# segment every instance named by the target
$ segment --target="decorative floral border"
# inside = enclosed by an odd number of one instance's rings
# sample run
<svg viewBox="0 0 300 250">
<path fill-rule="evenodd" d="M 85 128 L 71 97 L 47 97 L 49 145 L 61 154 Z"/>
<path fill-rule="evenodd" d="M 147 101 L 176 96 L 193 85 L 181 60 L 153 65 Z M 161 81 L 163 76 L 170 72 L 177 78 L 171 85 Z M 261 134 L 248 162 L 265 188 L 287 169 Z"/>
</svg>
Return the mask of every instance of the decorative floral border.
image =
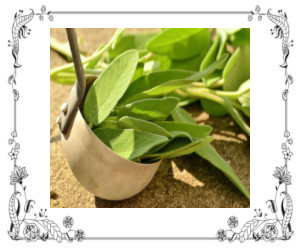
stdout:
<svg viewBox="0 0 300 250">
<path fill-rule="evenodd" d="M 12 41 L 8 41 L 8 45 L 12 48 L 12 54 L 14 59 L 13 72 L 8 79 L 8 83 L 12 86 L 12 90 L 14 101 L 14 128 L 8 141 L 12 151 L 8 153 L 13 163 L 13 171 L 10 177 L 10 184 L 14 186 L 14 190 L 9 200 L 9 215 L 11 223 L 8 233 L 12 240 L 18 240 L 35 241 L 39 239 L 45 241 L 51 236 L 58 242 L 65 240 L 72 242 L 75 240 L 82 241 L 85 237 L 84 231 L 80 229 L 73 230 L 74 221 L 72 217 L 66 216 L 63 220 L 63 224 L 66 229 L 63 233 L 54 221 L 48 219 L 46 215 L 47 209 L 41 209 L 29 218 L 29 214 L 33 208 L 34 200 L 27 199 L 26 191 L 26 187 L 23 183 L 24 179 L 29 176 L 25 167 L 21 167 L 17 162 L 20 149 L 20 145 L 17 141 L 16 115 L 17 105 L 20 95 L 16 87 L 17 69 L 21 67 L 18 61 L 19 47 L 19 43 L 20 39 L 27 38 L 31 31 L 26 25 L 37 15 L 42 22 L 46 17 L 52 22 L 54 18 L 50 11 L 46 12 L 46 8 L 43 4 L 40 11 L 36 13 L 32 8 L 28 15 L 23 15 L 23 11 L 21 10 L 15 14 L 12 29 Z M 265 13 L 261 12 L 261 8 L 257 5 L 254 11 L 247 17 L 250 22 L 255 16 L 260 22 L 265 14 L 275 26 L 270 32 L 276 38 L 282 39 L 283 63 L 279 66 L 284 69 L 285 75 L 285 87 L 282 94 L 282 98 L 285 104 L 285 122 L 284 141 L 281 146 L 284 160 L 284 164 L 280 167 L 276 167 L 275 171 L 273 175 L 278 181 L 278 185 L 275 186 L 275 198 L 267 201 L 268 207 L 272 214 L 272 218 L 268 218 L 268 213 L 263 214 L 261 209 L 255 210 L 255 214 L 253 219 L 246 222 L 239 231 L 237 230 L 238 224 L 238 218 L 234 216 L 230 216 L 227 223 L 230 229 L 226 230 L 221 229 L 217 232 L 216 239 L 220 241 L 228 240 L 230 242 L 237 240 L 243 242 L 248 239 L 252 238 L 256 241 L 263 239 L 266 241 L 284 240 L 288 240 L 292 237 L 293 233 L 291 226 L 291 221 L 293 209 L 292 200 L 288 192 L 288 185 L 291 185 L 291 176 L 288 170 L 288 163 L 293 154 L 290 150 L 293 140 L 290 135 L 287 125 L 287 109 L 289 89 L 293 82 L 293 78 L 288 72 L 288 65 L 287 61 L 289 54 L 289 47 L 293 45 L 293 41 L 289 41 L 289 26 L 286 13 L 279 10 L 277 15 L 272 14 L 270 9 Z M 24 207 L 24 214 L 21 218 L 21 207 Z M 21 205 L 20 196 L 24 197 L 24 203 Z M 199 237 L 203 240 L 211 239 L 211 237 Z"/>
<path fill-rule="evenodd" d="M 282 94 L 282 98 L 285 104 L 285 122 L 284 141 L 281 145 L 284 162 L 282 166 L 276 168 L 273 176 L 277 179 L 278 183 L 275 187 L 275 197 L 266 202 L 271 212 L 271 216 L 270 218 L 266 212 L 264 215 L 261 209 L 255 210 L 255 214 L 253 219 L 246 222 L 239 231 L 235 229 L 238 227 L 238 217 L 232 216 L 229 218 L 227 223 L 230 229 L 226 230 L 221 229 L 217 232 L 216 237 L 219 241 L 226 241 L 232 242 L 238 239 L 241 243 L 250 238 L 252 238 L 256 241 L 262 240 L 273 242 L 276 240 L 288 240 L 292 237 L 293 233 L 291 226 L 291 221 L 293 210 L 293 205 L 291 197 L 288 192 L 288 185 L 291 185 L 291 175 L 288 170 L 288 164 L 293 154 L 290 150 L 290 145 L 293 145 L 293 140 L 290 136 L 290 133 L 287 126 L 288 122 L 287 109 L 289 89 L 291 84 L 293 83 L 293 77 L 288 72 L 288 65 L 287 61 L 289 54 L 289 47 L 293 46 L 293 41 L 289 41 L 289 26 L 286 13 L 281 10 L 278 11 L 278 15 L 272 14 L 270 8 L 266 13 L 262 13 L 260 6 L 256 6 L 255 11 L 248 16 L 248 20 L 252 21 L 255 15 L 260 22 L 265 14 L 268 18 L 276 26 L 271 30 L 271 34 L 276 38 L 282 39 L 282 43 L 283 63 L 279 66 L 284 69 L 285 77 L 285 83 L 284 90 Z"/>
<path fill-rule="evenodd" d="M 72 217 L 66 216 L 63 220 L 63 226 L 67 229 L 63 233 L 55 222 L 47 218 L 47 209 L 40 209 L 40 211 L 33 214 L 33 216 L 29 217 L 35 201 L 27 198 L 26 191 L 26 187 L 23 183 L 24 179 L 29 176 L 25 167 L 21 167 L 18 163 L 18 155 L 20 151 L 20 143 L 17 142 L 18 133 L 17 132 L 16 119 L 17 103 L 20 97 L 20 95 L 16 87 L 17 83 L 17 71 L 21 66 L 18 61 L 19 47 L 19 43 L 20 39 L 25 39 L 29 35 L 31 30 L 26 25 L 38 15 L 40 21 L 43 21 L 47 16 L 50 21 L 53 21 L 53 16 L 50 12 L 46 12 L 46 8 L 43 4 L 41 8 L 41 12 L 36 13 L 32 8 L 29 14 L 23 16 L 23 11 L 21 10 L 15 14 L 12 29 L 12 41 L 8 40 L 8 46 L 12 48 L 12 53 L 14 60 L 14 69 L 13 74 L 8 77 L 8 82 L 11 86 L 14 100 L 14 128 L 8 141 L 9 145 L 11 146 L 11 150 L 8 154 L 13 164 L 13 171 L 10 176 L 10 184 L 14 186 L 14 191 L 9 200 L 9 215 L 11 223 L 8 233 L 12 240 L 18 240 L 24 239 L 29 242 L 38 240 L 39 239 L 45 241 L 51 236 L 58 242 L 60 242 L 64 239 L 70 242 L 75 240 L 82 241 L 85 237 L 84 231 L 80 229 L 76 230 L 73 230 L 74 221 Z M 24 215 L 21 215 L 21 208 L 24 208 Z M 22 204 L 20 197 L 24 198 Z"/>
</svg>

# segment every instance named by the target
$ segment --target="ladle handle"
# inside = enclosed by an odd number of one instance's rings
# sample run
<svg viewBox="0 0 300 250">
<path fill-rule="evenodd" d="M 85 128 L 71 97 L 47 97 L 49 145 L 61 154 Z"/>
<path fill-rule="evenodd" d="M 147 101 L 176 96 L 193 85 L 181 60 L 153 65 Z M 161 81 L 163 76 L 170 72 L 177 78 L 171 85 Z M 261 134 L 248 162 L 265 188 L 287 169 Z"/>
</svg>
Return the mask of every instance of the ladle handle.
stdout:
<svg viewBox="0 0 300 250">
<path fill-rule="evenodd" d="M 65 134 L 68 130 L 69 126 L 73 119 L 79 106 L 83 99 L 85 94 L 86 82 L 84 70 L 81 60 L 80 53 L 78 46 L 76 33 L 74 28 L 66 28 L 67 33 L 72 54 L 75 69 L 77 80 L 74 85 L 68 98 L 65 103 L 62 104 L 61 109 L 59 115 L 57 119 L 57 123 L 59 126 L 61 133 Z"/>
</svg>

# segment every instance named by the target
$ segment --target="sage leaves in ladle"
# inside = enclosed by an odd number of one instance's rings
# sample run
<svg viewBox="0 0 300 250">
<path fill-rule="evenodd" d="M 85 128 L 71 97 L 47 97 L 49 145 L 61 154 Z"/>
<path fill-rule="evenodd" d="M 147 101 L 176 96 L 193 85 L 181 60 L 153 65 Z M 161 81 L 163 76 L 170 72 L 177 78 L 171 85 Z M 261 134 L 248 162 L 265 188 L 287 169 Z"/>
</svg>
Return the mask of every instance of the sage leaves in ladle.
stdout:
<svg viewBox="0 0 300 250">
<path fill-rule="evenodd" d="M 141 156 L 151 149 L 151 148 L 164 142 L 169 141 L 167 137 L 150 133 L 144 132 L 139 131 L 131 129 L 124 129 L 100 128 L 93 131 L 98 136 L 100 140 L 113 150 L 114 152 L 127 159 L 132 160 Z"/>
<path fill-rule="evenodd" d="M 250 136 L 250 128 L 244 119 L 244 115 L 250 118 L 250 29 L 240 28 L 229 29 L 187 28 L 169 28 L 149 33 L 123 34 L 124 29 L 118 29 L 112 39 L 106 44 L 101 46 L 92 54 L 82 56 L 85 73 L 94 75 L 98 77 L 88 91 L 83 104 L 82 113 L 87 123 L 100 140 L 122 157 L 137 162 L 150 163 L 161 159 L 176 157 L 194 152 L 218 168 L 249 198 L 249 192 L 227 162 L 223 159 L 209 143 L 213 139 L 209 136 L 212 130 L 211 126 L 197 125 L 193 118 L 181 107 L 200 100 L 201 108 L 214 117 L 229 114 L 245 133 Z M 65 65 L 50 71 L 51 80 L 66 84 L 74 84 L 76 77 L 73 65 Z M 63 51 L 65 56 L 69 55 L 66 51 L 56 46 L 57 51 Z"/>
<path fill-rule="evenodd" d="M 124 116 L 129 116 L 146 120 L 152 121 L 165 120 L 167 117 L 171 112 L 177 105 L 179 103 L 179 99 L 175 97 L 167 97 L 163 98 L 156 98 L 146 99 L 134 102 L 126 105 L 118 111 L 118 118 L 120 118 Z"/>
<path fill-rule="evenodd" d="M 84 117 L 88 124 L 97 125 L 101 123 L 105 118 L 109 116 L 110 112 L 114 109 L 119 100 L 124 94 L 128 87 L 135 72 L 139 58 L 137 50 L 128 50 L 116 58 L 100 76 L 96 80 L 90 88 L 85 99 L 83 109 L 83 113 Z"/>
</svg>

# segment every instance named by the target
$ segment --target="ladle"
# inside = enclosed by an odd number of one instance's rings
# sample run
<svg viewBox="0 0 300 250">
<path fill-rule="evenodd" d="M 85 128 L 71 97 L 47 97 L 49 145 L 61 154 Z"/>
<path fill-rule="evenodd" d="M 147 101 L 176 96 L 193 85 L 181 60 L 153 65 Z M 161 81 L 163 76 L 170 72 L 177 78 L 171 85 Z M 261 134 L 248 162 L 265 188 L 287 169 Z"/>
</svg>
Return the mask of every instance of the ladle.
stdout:
<svg viewBox="0 0 300 250">
<path fill-rule="evenodd" d="M 67 32 L 73 59 L 77 80 L 74 85 L 68 98 L 62 105 L 57 121 L 61 133 L 61 137 L 63 152 L 74 175 L 81 184 L 89 191 L 101 198 L 109 200 L 122 200 L 134 196 L 145 188 L 152 179 L 159 166 L 161 161 L 150 164 L 143 164 L 131 161 L 121 157 L 104 144 L 92 131 L 84 119 L 81 111 L 86 93 L 97 77 L 95 76 L 85 76 L 78 46 L 76 33 L 73 28 L 66 28 Z"/>
</svg>

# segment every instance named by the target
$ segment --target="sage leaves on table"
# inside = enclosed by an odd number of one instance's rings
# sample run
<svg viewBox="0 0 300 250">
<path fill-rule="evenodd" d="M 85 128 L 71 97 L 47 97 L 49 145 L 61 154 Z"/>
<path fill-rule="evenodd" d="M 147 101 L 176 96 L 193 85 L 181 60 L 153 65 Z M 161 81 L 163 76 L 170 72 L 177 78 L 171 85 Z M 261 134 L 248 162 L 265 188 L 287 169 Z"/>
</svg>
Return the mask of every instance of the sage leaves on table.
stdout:
<svg viewBox="0 0 300 250">
<path fill-rule="evenodd" d="M 210 162 L 211 164 L 223 172 L 244 195 L 250 200 L 250 196 L 249 192 L 242 182 L 235 173 L 233 169 L 231 167 L 218 153 L 213 147 L 212 145 L 208 144 L 203 147 L 200 148 L 195 151 L 196 154 Z M 187 123 L 192 125 L 197 126 L 196 123 L 185 110 L 179 107 L 178 106 L 174 112 L 173 110 L 172 116 L 174 120 L 174 121 L 179 122 Z M 179 116 L 176 115 L 179 111 L 181 115 Z"/>
<path fill-rule="evenodd" d="M 124 52 L 131 49 L 135 49 L 138 50 L 139 54 L 140 57 L 144 56 L 147 52 L 146 45 L 150 39 L 157 35 L 157 33 L 145 33 L 143 34 L 126 34 L 121 37 L 116 43 L 114 47 L 109 50 L 108 53 L 107 61 L 111 61 Z"/>
<path fill-rule="evenodd" d="M 210 44 L 210 30 L 207 28 L 190 28 L 186 29 L 167 29 L 163 31 L 158 35 L 151 40 L 147 45 L 147 49 L 152 52 L 161 55 L 166 55 L 173 59 L 186 59 L 194 56 L 200 53 L 208 48 Z"/>
<path fill-rule="evenodd" d="M 90 127 L 99 138 L 103 142 L 115 152 L 124 158 L 138 162 L 149 163 L 162 159 L 177 157 L 194 152 L 222 171 L 237 187 L 249 199 L 249 192 L 230 166 L 211 145 L 212 138 L 210 134 L 213 128 L 205 125 L 197 125 L 193 118 L 182 107 L 192 103 L 199 105 L 211 116 L 219 116 L 230 115 L 236 123 L 250 137 L 249 119 L 250 115 L 250 29 L 246 28 L 166 28 L 159 32 L 135 33 L 124 33 L 124 29 L 118 29 L 110 41 L 105 45 L 101 45 L 90 55 L 82 55 L 85 73 L 98 76 L 96 80 L 87 92 L 82 109 L 83 116 Z M 70 64 L 53 69 L 50 74 L 51 80 L 65 84 L 73 84 L 76 79 L 74 66 Z M 66 57 L 70 57 L 70 52 L 66 49 L 65 44 L 57 42 L 51 47 Z"/>
</svg>

